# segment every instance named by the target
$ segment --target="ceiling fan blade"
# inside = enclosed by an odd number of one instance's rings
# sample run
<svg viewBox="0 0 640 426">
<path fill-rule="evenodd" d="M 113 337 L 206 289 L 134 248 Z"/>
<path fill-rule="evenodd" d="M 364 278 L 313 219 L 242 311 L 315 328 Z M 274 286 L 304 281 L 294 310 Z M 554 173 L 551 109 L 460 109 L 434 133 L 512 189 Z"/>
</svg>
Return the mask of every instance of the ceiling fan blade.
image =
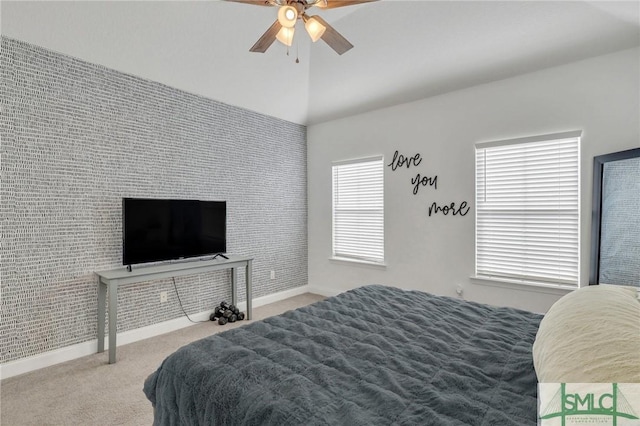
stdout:
<svg viewBox="0 0 640 426">
<path fill-rule="evenodd" d="M 348 6 L 377 1 L 379 0 L 326 0 L 326 5 L 323 0 L 321 0 L 314 5 L 323 9 L 329 9 Z"/>
<path fill-rule="evenodd" d="M 227 0 L 225 1 L 232 2 L 243 3 L 245 4 L 263 6 L 267 6 L 271 7 L 275 4 L 269 0 Z"/>
<path fill-rule="evenodd" d="M 349 50 L 354 47 L 351 43 L 327 23 L 324 19 L 317 15 L 314 15 L 314 18 L 327 28 L 324 33 L 321 37 L 328 45 L 340 55 L 341 55 Z"/>
<path fill-rule="evenodd" d="M 276 39 L 276 35 L 282 26 L 277 19 L 271 26 L 257 41 L 250 50 L 252 52 L 257 52 L 264 53 L 271 45 Z"/>
</svg>

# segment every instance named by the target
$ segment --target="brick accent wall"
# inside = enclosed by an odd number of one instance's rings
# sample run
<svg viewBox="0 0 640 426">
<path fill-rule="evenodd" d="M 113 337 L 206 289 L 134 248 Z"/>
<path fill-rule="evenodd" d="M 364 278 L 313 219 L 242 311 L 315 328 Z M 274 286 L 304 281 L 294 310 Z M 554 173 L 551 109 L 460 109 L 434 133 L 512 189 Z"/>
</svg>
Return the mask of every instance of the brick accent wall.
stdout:
<svg viewBox="0 0 640 426">
<path fill-rule="evenodd" d="M 97 285 L 92 271 L 115 268 L 122 265 L 122 222 L 121 199 L 125 197 L 227 200 L 227 252 L 254 257 L 254 298 L 307 284 L 306 127 L 235 107 L 70 57 L 3 36 L 0 55 L 1 139 L 1 262 L 0 361 L 4 363 L 97 338 Z M 118 333 L 182 316 L 171 280 L 122 287 L 119 293 Z M 222 299 L 230 300 L 229 272 L 224 271 L 176 279 L 181 300 L 188 313 L 207 311 Z M 169 302 L 160 304 L 159 292 L 168 291 Z M 244 300 L 244 287 L 239 285 L 240 300 Z M 270 280 L 270 270 L 276 270 L 276 280 Z"/>
</svg>

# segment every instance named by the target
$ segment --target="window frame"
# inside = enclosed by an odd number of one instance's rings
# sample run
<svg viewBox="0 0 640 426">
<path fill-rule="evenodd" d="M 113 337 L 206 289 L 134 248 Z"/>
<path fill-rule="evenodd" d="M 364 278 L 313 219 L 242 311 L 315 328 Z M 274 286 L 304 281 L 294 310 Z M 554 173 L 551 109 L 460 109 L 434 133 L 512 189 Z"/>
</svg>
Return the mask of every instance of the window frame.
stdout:
<svg viewBox="0 0 640 426">
<path fill-rule="evenodd" d="M 385 220 L 384 199 L 384 155 L 377 155 L 375 156 L 337 161 L 332 162 L 331 171 L 332 229 L 331 254 L 330 260 L 336 260 L 378 266 L 385 266 L 385 229 L 384 224 Z M 381 205 L 377 208 L 345 209 L 336 206 L 337 195 L 336 192 L 336 169 L 345 166 L 355 166 L 364 163 L 378 163 L 375 167 L 379 167 L 377 176 L 380 180 L 371 186 L 378 185 L 381 192 L 379 195 Z M 375 246 L 381 253 L 380 257 L 367 256 L 366 254 L 350 254 L 340 250 L 336 251 L 336 237 L 341 238 L 337 234 L 336 215 L 336 211 L 357 211 L 376 214 L 382 217 L 377 225 L 381 228 L 380 232 L 381 244 Z"/>
<path fill-rule="evenodd" d="M 581 199 L 581 144 L 582 130 L 505 140 L 488 142 L 480 142 L 475 144 L 475 169 L 474 173 L 475 185 L 476 209 L 475 225 L 474 270 L 475 274 L 472 278 L 482 281 L 499 282 L 522 285 L 529 285 L 560 289 L 575 289 L 580 287 L 581 281 Z M 575 185 L 576 196 L 572 211 L 576 212 L 571 216 L 575 221 L 575 227 L 570 228 L 577 239 L 571 253 L 571 260 L 566 263 L 575 263 L 574 274 L 575 279 L 567 280 L 550 277 L 551 273 L 545 277 L 527 277 L 525 273 L 520 275 L 505 273 L 497 273 L 497 269 L 492 270 L 486 269 L 479 273 L 479 248 L 481 244 L 479 240 L 479 227 L 484 224 L 479 219 L 483 209 L 487 213 L 487 206 L 485 202 L 479 199 L 480 190 L 479 177 L 479 171 L 482 166 L 486 179 L 486 163 L 479 166 L 479 151 L 486 153 L 487 150 L 502 147 L 528 144 L 528 147 L 532 147 L 537 143 L 551 143 L 556 141 L 568 143 L 575 142 L 575 152 L 569 158 L 575 162 L 575 173 L 571 178 Z M 559 207 L 555 209 L 548 208 L 547 212 L 562 211 Z M 514 211 L 527 212 L 522 207 Z M 526 255 L 522 255 L 520 259 L 525 259 Z M 518 228 L 521 232 L 524 227 Z M 555 218 L 561 216 L 556 214 Z"/>
</svg>

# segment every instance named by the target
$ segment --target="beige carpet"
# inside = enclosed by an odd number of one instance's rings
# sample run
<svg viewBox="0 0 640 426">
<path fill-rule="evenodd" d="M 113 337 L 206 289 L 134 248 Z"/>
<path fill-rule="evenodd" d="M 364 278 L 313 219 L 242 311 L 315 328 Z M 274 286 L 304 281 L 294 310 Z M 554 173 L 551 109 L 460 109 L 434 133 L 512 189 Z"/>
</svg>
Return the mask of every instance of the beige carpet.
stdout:
<svg viewBox="0 0 640 426">
<path fill-rule="evenodd" d="M 163 359 L 181 346 L 212 334 L 240 326 L 321 300 L 322 296 L 306 294 L 254 309 L 254 320 L 220 326 L 213 322 L 202 323 L 149 339 L 117 347 L 117 364 L 109 365 L 107 352 L 93 355 L 4 380 L 0 384 L 0 424 L 9 426 L 28 425 L 150 425 L 153 421 L 153 409 L 142 390 L 144 380 L 159 366 Z"/>
</svg>

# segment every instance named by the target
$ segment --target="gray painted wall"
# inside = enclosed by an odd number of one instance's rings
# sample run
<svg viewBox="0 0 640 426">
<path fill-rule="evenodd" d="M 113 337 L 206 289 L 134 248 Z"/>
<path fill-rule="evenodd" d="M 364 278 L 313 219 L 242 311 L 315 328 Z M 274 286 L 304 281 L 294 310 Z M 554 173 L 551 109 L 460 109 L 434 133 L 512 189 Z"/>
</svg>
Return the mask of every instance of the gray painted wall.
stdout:
<svg viewBox="0 0 640 426">
<path fill-rule="evenodd" d="M 0 217 L 2 242 L 0 334 L 1 363 L 96 339 L 97 293 L 93 271 L 121 267 L 121 197 L 180 198 L 228 201 L 228 253 L 254 256 L 254 298 L 307 284 L 306 127 L 228 105 L 56 53 L 23 42 L 3 37 L 0 67 L 2 179 Z M 182 316 L 171 280 L 125 286 L 119 293 L 118 333 Z M 189 314 L 209 310 L 222 299 L 230 300 L 229 271 L 176 279 L 182 303 Z M 159 292 L 168 291 L 169 303 L 160 304 Z M 276 270 L 276 280 L 270 280 L 270 270 Z M 240 285 L 240 300 L 244 300 L 244 291 Z"/>
<path fill-rule="evenodd" d="M 623 51 L 388 108 L 308 127 L 309 235 L 309 284 L 326 292 L 338 292 L 369 283 L 384 284 L 456 297 L 457 286 L 463 286 L 463 298 L 473 301 L 518 308 L 545 313 L 566 291 L 471 278 L 475 273 L 475 143 L 582 130 L 580 196 L 581 285 L 588 285 L 593 156 L 639 147 L 640 137 L 640 49 Z M 422 161 L 420 166 L 393 170 L 385 166 L 385 268 L 375 268 L 331 260 L 331 162 L 383 154 L 386 165 L 390 163 L 396 150 L 408 157 L 420 152 Z M 466 216 L 427 215 L 431 203 L 459 205 L 465 200 L 472 209 Z M 438 177 L 438 188 L 421 186 L 417 195 L 413 195 L 411 181 L 418 175 Z"/>
</svg>

